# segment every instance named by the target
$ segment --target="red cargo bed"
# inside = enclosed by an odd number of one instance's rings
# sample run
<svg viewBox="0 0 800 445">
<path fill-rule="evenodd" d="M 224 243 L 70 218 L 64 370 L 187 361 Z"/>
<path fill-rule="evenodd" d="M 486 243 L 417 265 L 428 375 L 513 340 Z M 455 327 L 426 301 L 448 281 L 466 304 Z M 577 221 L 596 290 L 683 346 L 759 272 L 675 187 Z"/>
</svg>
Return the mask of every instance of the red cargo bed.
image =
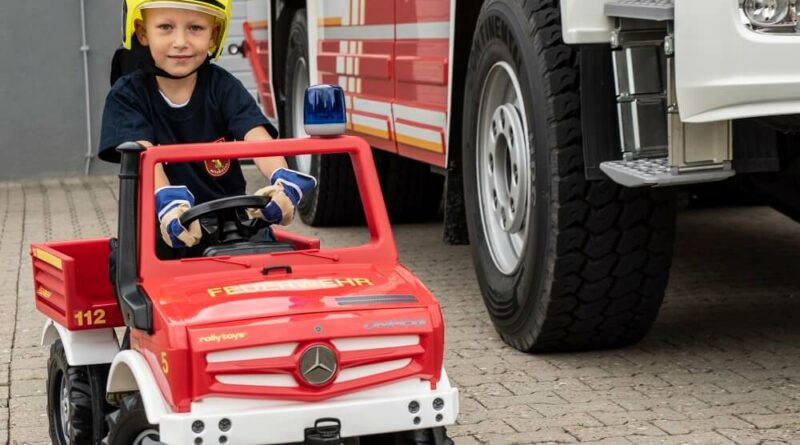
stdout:
<svg viewBox="0 0 800 445">
<path fill-rule="evenodd" d="M 110 282 L 108 268 L 109 248 L 109 238 L 94 239 L 32 244 L 31 248 L 36 306 L 39 311 L 70 330 L 79 330 L 115 327 L 124 325 Z"/>
</svg>

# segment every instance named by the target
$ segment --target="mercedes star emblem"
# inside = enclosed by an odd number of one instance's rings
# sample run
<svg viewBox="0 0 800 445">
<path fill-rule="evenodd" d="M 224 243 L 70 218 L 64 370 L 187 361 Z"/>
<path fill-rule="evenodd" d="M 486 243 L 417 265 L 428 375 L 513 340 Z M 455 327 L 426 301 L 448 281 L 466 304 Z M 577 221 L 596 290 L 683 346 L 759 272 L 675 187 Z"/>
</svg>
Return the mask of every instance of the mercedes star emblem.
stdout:
<svg viewBox="0 0 800 445">
<path fill-rule="evenodd" d="M 329 347 L 322 345 L 316 345 L 307 349 L 301 356 L 299 368 L 302 376 L 304 380 L 313 385 L 320 386 L 330 382 L 337 370 L 337 362 L 335 353 Z"/>
</svg>

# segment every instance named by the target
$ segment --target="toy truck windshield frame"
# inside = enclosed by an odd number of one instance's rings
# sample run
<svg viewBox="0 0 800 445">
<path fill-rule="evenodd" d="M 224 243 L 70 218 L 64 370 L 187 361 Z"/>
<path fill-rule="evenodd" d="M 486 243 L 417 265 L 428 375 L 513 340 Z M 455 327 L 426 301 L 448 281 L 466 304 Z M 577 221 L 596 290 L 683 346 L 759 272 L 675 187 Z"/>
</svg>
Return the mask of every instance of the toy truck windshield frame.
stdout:
<svg viewBox="0 0 800 445">
<path fill-rule="evenodd" d="M 316 138 L 287 140 L 169 145 L 149 148 L 141 154 L 140 165 L 138 228 L 139 248 L 138 265 L 140 279 L 204 273 L 202 262 L 191 259 L 177 260 L 158 260 L 155 251 L 157 229 L 151 217 L 155 212 L 154 194 L 155 190 L 155 167 L 158 163 L 201 161 L 223 158 L 236 159 L 275 156 L 292 156 L 312 153 L 323 155 L 348 154 L 351 160 L 369 232 L 369 241 L 361 246 L 330 249 L 321 249 L 318 256 L 292 255 L 291 260 L 280 254 L 262 254 L 237 256 L 234 260 L 256 267 L 284 264 L 288 262 L 314 263 L 335 261 L 341 263 L 370 263 L 393 264 L 397 262 L 397 254 L 370 147 L 360 138 L 343 136 L 334 138 Z"/>
</svg>

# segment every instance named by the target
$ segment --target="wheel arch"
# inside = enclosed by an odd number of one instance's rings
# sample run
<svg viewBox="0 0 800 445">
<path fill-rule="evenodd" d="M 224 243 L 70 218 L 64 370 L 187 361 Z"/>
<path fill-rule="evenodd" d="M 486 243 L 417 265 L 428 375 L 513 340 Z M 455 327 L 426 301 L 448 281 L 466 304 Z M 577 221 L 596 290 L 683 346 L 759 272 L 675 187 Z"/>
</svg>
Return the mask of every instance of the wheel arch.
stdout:
<svg viewBox="0 0 800 445">
<path fill-rule="evenodd" d="M 41 344 L 45 346 L 51 344 L 60 339 L 63 345 L 68 364 L 72 366 L 94 365 L 111 363 L 119 351 L 119 342 L 114 328 L 93 329 L 78 331 L 71 331 L 51 319 L 47 319 L 42 329 Z"/>
<path fill-rule="evenodd" d="M 449 107 L 450 122 L 447 149 L 447 168 L 445 205 L 444 238 L 448 244 L 468 244 L 468 239 L 464 204 L 461 158 L 461 130 L 456 130 L 461 128 L 463 118 L 462 113 L 464 101 L 464 94 L 455 94 L 464 90 L 470 51 L 479 13 L 485 0 L 478 2 L 458 2 L 454 8 L 454 16 L 450 19 L 455 21 L 455 26 L 452 43 L 452 63 L 451 91 Z"/>
<path fill-rule="evenodd" d="M 154 425 L 159 424 L 162 417 L 171 411 L 160 390 L 153 374 L 145 359 L 138 351 L 126 350 L 117 354 L 112 363 L 106 389 L 109 394 L 114 393 L 139 392 L 143 402 L 148 422 Z"/>
</svg>

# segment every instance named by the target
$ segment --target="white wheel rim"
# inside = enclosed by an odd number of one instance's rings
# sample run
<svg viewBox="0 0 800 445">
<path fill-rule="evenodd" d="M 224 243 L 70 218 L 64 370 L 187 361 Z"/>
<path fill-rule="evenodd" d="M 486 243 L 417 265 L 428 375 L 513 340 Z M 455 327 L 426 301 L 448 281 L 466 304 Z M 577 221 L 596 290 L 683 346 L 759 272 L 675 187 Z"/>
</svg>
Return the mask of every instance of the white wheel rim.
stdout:
<svg viewBox="0 0 800 445">
<path fill-rule="evenodd" d="M 528 218 L 530 206 L 536 204 L 532 186 L 534 179 L 529 142 L 529 132 L 523 98 L 517 76 L 513 68 L 507 62 L 498 62 L 489 71 L 482 85 L 479 105 L 476 141 L 476 169 L 479 203 L 483 234 L 496 269 L 508 276 L 517 270 L 524 255 L 532 223 Z"/>
<path fill-rule="evenodd" d="M 66 380 L 66 373 L 62 373 L 61 377 L 59 393 L 60 418 L 61 432 L 65 443 L 70 443 L 70 438 L 71 434 L 70 427 L 71 408 L 69 402 L 68 390 Z"/>
<path fill-rule="evenodd" d="M 292 121 L 293 134 L 289 136 L 296 138 L 308 136 L 304 128 L 304 110 L 305 92 L 310 84 L 307 65 L 305 59 L 301 58 L 295 63 L 294 73 L 292 99 L 292 108 L 293 112 Z M 298 170 L 306 174 L 310 174 L 311 168 L 311 155 L 301 155 L 295 157 L 296 166 Z"/>
<path fill-rule="evenodd" d="M 139 434 L 133 441 L 132 445 L 153 445 L 160 444 L 160 440 L 159 431 L 151 428 L 144 431 Z"/>
</svg>

